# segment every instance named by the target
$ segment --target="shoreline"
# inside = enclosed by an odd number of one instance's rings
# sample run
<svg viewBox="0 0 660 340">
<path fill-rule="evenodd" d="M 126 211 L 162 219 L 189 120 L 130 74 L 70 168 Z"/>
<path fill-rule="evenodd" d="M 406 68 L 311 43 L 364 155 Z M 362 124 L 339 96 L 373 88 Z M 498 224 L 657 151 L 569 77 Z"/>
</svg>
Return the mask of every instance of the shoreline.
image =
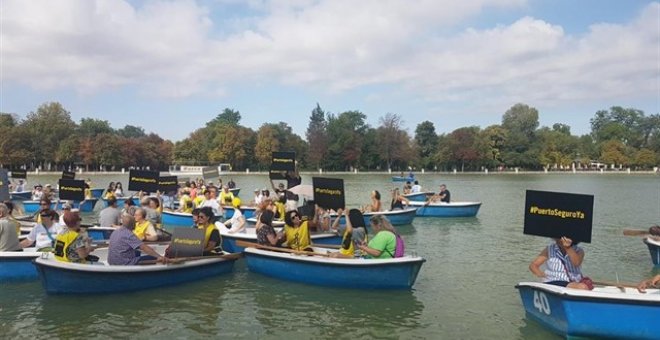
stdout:
<svg viewBox="0 0 660 340">
<path fill-rule="evenodd" d="M 414 172 L 415 176 L 450 175 L 498 175 L 527 175 L 531 174 L 554 175 L 564 175 L 568 174 L 579 175 L 589 175 L 593 174 L 604 175 L 660 175 L 660 169 L 658 170 L 616 170 L 602 171 L 596 170 L 566 171 L 469 171 L 464 172 L 442 171 Z M 321 172 L 317 171 L 301 171 L 300 175 L 377 175 L 400 176 L 400 174 L 381 171 L 325 171 Z M 75 174 L 85 176 L 98 175 L 128 175 L 129 171 L 100 171 L 88 172 L 82 171 Z M 270 173 L 266 171 L 237 172 L 229 172 L 221 173 L 220 176 L 243 175 L 251 176 L 249 175 L 265 176 Z M 26 174 L 33 175 L 61 175 L 62 171 L 31 171 Z M 202 176 L 202 173 L 179 173 L 174 175 L 183 177 L 190 176 Z M 161 174 L 170 173 L 167 171 L 160 171 Z"/>
</svg>

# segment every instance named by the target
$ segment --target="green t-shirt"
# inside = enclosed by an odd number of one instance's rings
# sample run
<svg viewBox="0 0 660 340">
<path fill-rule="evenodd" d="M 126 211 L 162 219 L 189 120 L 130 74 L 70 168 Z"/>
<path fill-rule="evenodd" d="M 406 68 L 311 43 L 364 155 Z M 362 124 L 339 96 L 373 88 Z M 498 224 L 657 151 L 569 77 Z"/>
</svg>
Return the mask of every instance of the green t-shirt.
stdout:
<svg viewBox="0 0 660 340">
<path fill-rule="evenodd" d="M 396 238 L 395 234 L 389 231 L 384 230 L 379 232 L 369 241 L 368 246 L 373 249 L 381 251 L 381 255 L 375 258 L 382 259 L 392 258 L 395 252 L 396 244 Z"/>
</svg>

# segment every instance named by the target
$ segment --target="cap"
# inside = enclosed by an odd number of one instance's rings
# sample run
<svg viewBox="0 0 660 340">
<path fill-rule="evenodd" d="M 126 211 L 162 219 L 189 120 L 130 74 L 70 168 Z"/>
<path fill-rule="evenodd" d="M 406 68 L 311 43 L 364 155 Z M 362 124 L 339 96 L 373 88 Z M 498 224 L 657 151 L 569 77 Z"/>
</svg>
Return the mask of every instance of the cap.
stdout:
<svg viewBox="0 0 660 340">
<path fill-rule="evenodd" d="M 257 188 L 256 189 L 255 187 L 254 192 L 258 192 L 261 190 Z"/>
<path fill-rule="evenodd" d="M 70 210 L 72 209 L 72 205 L 69 203 L 65 203 L 64 205 L 63 203 L 62 209 L 65 210 Z"/>
</svg>

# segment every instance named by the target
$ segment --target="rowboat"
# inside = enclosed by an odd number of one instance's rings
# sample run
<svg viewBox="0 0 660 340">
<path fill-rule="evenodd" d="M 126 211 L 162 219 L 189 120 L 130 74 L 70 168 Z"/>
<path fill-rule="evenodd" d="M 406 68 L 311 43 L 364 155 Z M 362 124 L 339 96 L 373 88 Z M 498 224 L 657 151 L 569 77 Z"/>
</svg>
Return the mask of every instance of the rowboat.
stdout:
<svg viewBox="0 0 660 340">
<path fill-rule="evenodd" d="M 418 193 L 414 193 L 403 195 L 406 198 L 410 201 L 417 201 L 424 202 L 426 201 L 428 196 L 431 196 L 435 194 L 432 192 L 420 192 Z"/>
<path fill-rule="evenodd" d="M 330 250 L 322 248 L 315 248 L 313 253 L 308 252 L 290 253 L 247 247 L 244 252 L 247 261 L 247 265 L 250 271 L 280 279 L 315 285 L 359 289 L 410 289 L 414 284 L 425 258 L 408 256 L 399 258 L 383 259 L 369 259 L 361 258 L 347 259 L 326 257 Z M 322 256 L 309 256 L 318 253 Z"/>
<path fill-rule="evenodd" d="M 412 182 L 416 179 L 413 177 L 409 177 L 411 176 L 406 177 L 400 176 L 392 176 L 392 181 L 395 182 Z"/>
<path fill-rule="evenodd" d="M 233 188 L 231 189 L 228 190 L 233 194 L 234 197 L 238 197 L 241 189 L 239 188 Z"/>
<path fill-rule="evenodd" d="M 30 191 L 23 191 L 17 192 L 19 191 L 12 191 L 14 192 L 10 192 L 10 199 L 13 200 L 30 200 L 32 196 L 32 192 Z"/>
<path fill-rule="evenodd" d="M 87 233 L 90 239 L 97 241 L 107 240 L 111 237 L 110 236 L 115 229 L 116 228 L 108 227 L 93 226 L 87 228 Z"/>
<path fill-rule="evenodd" d="M 239 208 L 243 214 L 243 216 L 247 219 L 255 216 L 256 207 L 252 206 L 247 206 L 243 205 Z M 224 213 L 224 217 L 225 219 L 229 219 L 233 216 L 235 207 L 228 205 L 221 206 L 223 207 Z"/>
<path fill-rule="evenodd" d="M 169 286 L 202 279 L 232 272 L 236 258 L 240 258 L 240 254 L 230 254 L 220 257 L 192 258 L 184 262 L 173 264 L 160 264 L 117 266 L 108 265 L 104 260 L 91 264 L 67 263 L 58 261 L 53 258 L 37 258 L 34 262 L 43 286 L 48 294 L 97 294 L 127 292 L 165 286 Z"/>
<path fill-rule="evenodd" d="M 517 285 L 526 313 L 527 317 L 538 322 L 552 331 L 568 338 L 580 337 L 593 338 L 601 338 L 658 339 L 660 332 L 660 289 L 650 289 L 644 294 L 640 293 L 634 288 L 628 288 L 611 286 L 595 287 L 592 291 L 574 289 L 534 282 L 522 282 Z"/>
<path fill-rule="evenodd" d="M 222 239 L 222 249 L 227 252 L 236 253 L 243 252 L 245 248 L 241 246 L 237 245 L 237 241 L 257 242 L 256 227 L 246 227 L 243 231 L 236 233 L 230 233 L 228 229 L 221 223 L 215 223 L 220 232 Z M 310 236 L 313 243 L 333 245 L 339 245 L 341 242 L 341 236 L 336 233 L 327 232 L 325 233 L 312 233 Z M 282 221 L 280 227 L 274 224 L 274 226 L 278 232 L 284 224 Z"/>
<path fill-rule="evenodd" d="M 408 206 L 417 208 L 417 216 L 442 217 L 472 217 L 476 216 L 482 203 L 480 202 L 453 202 L 449 203 L 439 202 L 434 202 L 427 204 L 424 202 L 420 202 L 410 201 Z"/>
<path fill-rule="evenodd" d="M 23 211 L 28 215 L 36 213 L 40 208 L 40 201 L 30 200 L 26 200 L 21 202 L 23 205 Z M 61 210 L 64 203 L 65 202 L 59 202 L 55 201 L 57 202 L 51 202 L 50 210 Z"/>
<path fill-rule="evenodd" d="M 272 222 L 272 226 L 275 228 L 279 228 L 284 227 L 285 223 L 284 221 L 277 220 L 273 220 Z M 257 220 L 257 218 L 256 217 L 246 218 L 247 225 L 252 227 L 256 226 Z"/>
<path fill-rule="evenodd" d="M 80 212 L 92 212 L 98 200 L 97 198 L 88 198 L 90 199 L 86 199 L 82 202 L 76 201 L 73 202 L 73 208 L 76 208 L 80 210 Z"/>
<path fill-rule="evenodd" d="M 655 267 L 660 267 L 660 240 L 653 238 L 649 237 L 645 237 L 643 241 L 647 246 L 650 252 L 651 258 L 653 263 Z"/>
<path fill-rule="evenodd" d="M 125 201 L 128 197 L 119 197 L 121 198 L 117 198 L 117 202 L 116 203 L 118 208 L 120 208 L 120 209 L 124 207 Z M 132 197 L 132 200 L 134 205 L 139 206 L 140 204 L 140 199 L 137 197 Z M 104 206 L 102 207 L 108 207 L 108 200 L 105 198 L 100 199 L 104 202 Z"/>
<path fill-rule="evenodd" d="M 102 198 L 103 192 L 106 190 L 102 188 L 95 188 L 90 190 L 93 198 L 100 199 Z"/>
<path fill-rule="evenodd" d="M 416 215 L 417 209 L 415 208 L 408 208 L 404 209 L 398 209 L 386 211 L 378 212 L 366 212 L 362 213 L 365 225 L 369 226 L 370 222 L 370 218 L 375 215 L 381 215 L 385 216 L 389 220 L 391 224 L 396 226 L 401 225 L 408 225 L 412 223 Z M 342 214 L 340 222 L 341 225 L 345 225 L 345 217 Z M 336 213 L 330 214 L 330 216 L 333 219 L 337 217 Z"/>
<path fill-rule="evenodd" d="M 177 212 L 173 211 L 163 210 L 162 213 L 162 221 L 163 225 L 170 226 L 193 226 L 193 221 L 192 214 L 190 213 Z"/>
</svg>

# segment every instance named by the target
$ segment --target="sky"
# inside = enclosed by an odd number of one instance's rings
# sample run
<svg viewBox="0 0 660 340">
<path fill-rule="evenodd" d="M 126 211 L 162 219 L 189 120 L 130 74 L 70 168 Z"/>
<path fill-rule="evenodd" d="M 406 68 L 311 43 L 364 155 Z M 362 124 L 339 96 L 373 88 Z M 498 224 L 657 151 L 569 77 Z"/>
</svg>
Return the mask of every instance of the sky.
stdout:
<svg viewBox="0 0 660 340">
<path fill-rule="evenodd" d="M 129 1 L 119 0 L 1 0 L 0 5 L 0 112 L 13 113 L 23 118 L 45 102 L 60 101 L 77 123 L 82 118 L 106 119 L 114 129 L 134 124 L 173 141 L 181 140 L 229 107 L 241 113 L 241 124 L 256 130 L 264 123 L 287 122 L 304 139 L 311 112 L 318 103 L 325 112 L 335 114 L 352 110 L 362 111 L 373 128 L 388 113 L 401 115 L 403 126 L 413 137 L 416 126 L 426 120 L 433 122 L 438 133 L 448 133 L 460 127 L 500 125 L 503 113 L 518 102 L 537 108 L 541 127 L 559 123 L 569 124 L 573 135 L 590 133 L 590 122 L 596 112 L 618 106 L 640 109 L 648 115 L 660 113 L 660 2 L 622 0 L 287 0 Z"/>
</svg>

